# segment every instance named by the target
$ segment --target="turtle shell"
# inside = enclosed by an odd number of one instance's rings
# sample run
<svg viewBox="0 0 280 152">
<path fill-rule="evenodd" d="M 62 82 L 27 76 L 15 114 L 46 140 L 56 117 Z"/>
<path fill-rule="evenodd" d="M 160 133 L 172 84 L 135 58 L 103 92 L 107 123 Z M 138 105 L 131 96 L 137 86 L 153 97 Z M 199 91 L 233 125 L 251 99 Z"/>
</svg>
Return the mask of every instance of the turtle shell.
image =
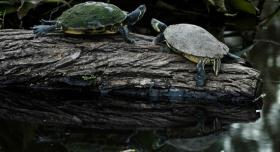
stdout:
<svg viewBox="0 0 280 152">
<path fill-rule="evenodd" d="M 168 45 L 177 51 L 184 54 L 200 57 L 215 58 L 221 58 L 228 53 L 229 49 L 227 46 L 215 38 L 214 36 L 204 29 L 198 26 L 190 24 L 174 24 L 176 25 L 171 25 L 166 28 L 164 32 L 164 36 Z"/>
<path fill-rule="evenodd" d="M 79 29 L 97 29 L 99 28 L 122 23 L 126 18 L 127 17 L 127 13 L 126 13 L 116 6 L 115 5 L 101 2 L 84 2 L 86 3 L 82 3 L 78 4 L 67 10 L 56 20 L 60 23 L 61 23 L 64 28 Z"/>
</svg>

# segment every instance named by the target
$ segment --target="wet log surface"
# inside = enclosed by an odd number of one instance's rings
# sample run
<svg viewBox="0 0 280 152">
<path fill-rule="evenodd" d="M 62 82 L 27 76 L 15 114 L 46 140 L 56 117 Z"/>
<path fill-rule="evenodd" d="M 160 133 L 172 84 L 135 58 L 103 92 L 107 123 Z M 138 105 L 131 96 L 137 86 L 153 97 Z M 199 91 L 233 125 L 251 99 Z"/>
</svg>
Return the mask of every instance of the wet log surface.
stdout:
<svg viewBox="0 0 280 152">
<path fill-rule="evenodd" d="M 211 66 L 206 67 L 207 77 L 207 82 L 205 87 L 196 87 L 194 77 L 196 70 L 196 65 L 190 62 L 181 56 L 171 51 L 167 47 L 156 45 L 151 45 L 152 37 L 148 36 L 132 34 L 130 35 L 136 40 L 136 44 L 127 44 L 119 35 L 111 36 L 75 37 L 65 36 L 61 34 L 51 34 L 44 37 L 34 38 L 31 30 L 23 30 L 7 29 L 0 31 L 0 83 L 1 87 L 24 87 L 34 89 L 56 90 L 65 89 L 89 90 L 95 93 L 107 96 L 116 96 L 139 97 L 151 100 L 186 101 L 193 99 L 204 101 L 215 100 L 221 101 L 240 102 L 250 101 L 255 98 L 260 74 L 259 72 L 252 68 L 241 65 L 237 63 L 224 63 L 218 77 L 214 77 Z"/>
</svg>

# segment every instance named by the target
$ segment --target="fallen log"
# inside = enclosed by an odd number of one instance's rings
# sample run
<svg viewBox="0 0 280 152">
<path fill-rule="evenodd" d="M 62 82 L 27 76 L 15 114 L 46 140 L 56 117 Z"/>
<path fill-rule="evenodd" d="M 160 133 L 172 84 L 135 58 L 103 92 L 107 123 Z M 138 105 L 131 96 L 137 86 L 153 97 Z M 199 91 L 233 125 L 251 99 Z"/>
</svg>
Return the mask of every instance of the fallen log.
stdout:
<svg viewBox="0 0 280 152">
<path fill-rule="evenodd" d="M 98 94 L 109 96 L 118 96 L 139 97 L 151 100 L 186 101 L 193 99 L 204 101 L 214 100 L 219 101 L 242 102 L 251 101 L 256 97 L 260 74 L 257 70 L 237 63 L 223 63 L 219 76 L 214 76 L 211 67 L 206 67 L 207 77 L 206 87 L 196 87 L 194 77 L 196 70 L 196 65 L 190 62 L 181 56 L 171 51 L 167 47 L 151 44 L 152 38 L 153 37 L 135 34 L 131 34 L 137 42 L 134 44 L 127 44 L 119 35 L 109 36 L 79 37 L 65 36 L 61 34 L 50 34 L 44 37 L 35 38 L 30 30 L 5 29 L 0 31 L 0 87 L 20 87 L 51 90 L 56 89 L 86 89 Z"/>
</svg>

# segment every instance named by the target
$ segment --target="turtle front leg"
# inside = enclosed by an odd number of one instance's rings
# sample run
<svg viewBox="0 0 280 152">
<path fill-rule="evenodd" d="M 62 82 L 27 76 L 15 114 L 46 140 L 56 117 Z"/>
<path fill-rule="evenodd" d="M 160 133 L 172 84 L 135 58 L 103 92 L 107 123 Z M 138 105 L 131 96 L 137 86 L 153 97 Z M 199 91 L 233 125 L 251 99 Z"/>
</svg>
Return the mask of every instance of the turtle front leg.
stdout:
<svg viewBox="0 0 280 152">
<path fill-rule="evenodd" d="M 197 67 L 197 72 L 195 76 L 196 84 L 198 86 L 204 86 L 205 84 L 206 78 L 206 74 L 204 69 L 206 61 L 206 59 L 202 59 L 198 62 Z"/>
<path fill-rule="evenodd" d="M 155 44 L 155 45 L 164 41 L 165 39 L 163 33 L 161 33 L 157 35 L 153 40 L 153 44 Z"/>
<path fill-rule="evenodd" d="M 126 42 L 131 43 L 135 43 L 135 41 L 134 40 L 129 38 L 128 35 L 129 31 L 127 27 L 128 26 L 123 26 L 121 27 L 120 27 L 118 31 L 119 31 L 124 38 Z"/>
</svg>

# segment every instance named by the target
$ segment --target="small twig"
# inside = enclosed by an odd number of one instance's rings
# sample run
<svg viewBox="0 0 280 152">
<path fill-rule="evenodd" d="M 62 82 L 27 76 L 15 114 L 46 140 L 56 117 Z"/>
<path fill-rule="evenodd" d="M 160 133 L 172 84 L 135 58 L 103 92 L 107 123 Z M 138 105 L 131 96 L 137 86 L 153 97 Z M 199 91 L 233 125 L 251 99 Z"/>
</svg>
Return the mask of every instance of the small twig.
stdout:
<svg viewBox="0 0 280 152">
<path fill-rule="evenodd" d="M 50 11 L 50 15 L 49 19 L 50 21 L 52 17 L 54 13 L 55 13 L 61 8 L 67 6 L 70 8 L 71 7 L 70 3 L 74 0 L 70 0 L 69 2 L 63 2 L 63 4 L 55 8 Z"/>
<path fill-rule="evenodd" d="M 182 15 L 187 14 L 191 14 L 199 16 L 208 17 L 210 16 L 208 15 L 207 14 L 193 11 L 182 10 L 178 9 L 175 7 L 167 3 L 160 1 L 159 0 L 156 4 L 156 6 L 162 9 L 164 9 L 168 11 L 170 11 L 175 14 L 180 14 Z"/>
<path fill-rule="evenodd" d="M 267 24 L 268 22 L 269 24 L 269 21 L 273 19 L 273 18 L 280 10 L 280 6 L 278 6 L 276 10 L 274 12 L 267 16 L 262 19 L 261 20 L 258 26 L 262 27 L 263 26 Z"/>
<path fill-rule="evenodd" d="M 272 40 L 261 39 L 257 39 L 253 41 L 258 43 L 261 42 L 263 42 L 273 44 L 279 47 L 280 47 L 280 43 Z"/>
<path fill-rule="evenodd" d="M 2 15 L 2 18 L 0 18 L 1 23 L 0 23 L 0 30 L 1 28 L 4 28 L 4 24 L 5 24 L 5 15 L 6 15 L 6 10 L 3 11 L 3 13 L 1 12 L 0 15 Z M 2 14 L 1 14 L 2 13 Z"/>
<path fill-rule="evenodd" d="M 253 100 L 253 102 L 255 102 L 259 101 L 259 100 L 264 98 L 266 95 L 264 92 L 263 94 L 262 94 L 258 97 Z"/>
<path fill-rule="evenodd" d="M 258 4 L 257 5 L 258 10 L 259 8 L 259 12 L 261 15 L 263 8 L 264 4 L 266 0 L 259 0 Z"/>
</svg>

